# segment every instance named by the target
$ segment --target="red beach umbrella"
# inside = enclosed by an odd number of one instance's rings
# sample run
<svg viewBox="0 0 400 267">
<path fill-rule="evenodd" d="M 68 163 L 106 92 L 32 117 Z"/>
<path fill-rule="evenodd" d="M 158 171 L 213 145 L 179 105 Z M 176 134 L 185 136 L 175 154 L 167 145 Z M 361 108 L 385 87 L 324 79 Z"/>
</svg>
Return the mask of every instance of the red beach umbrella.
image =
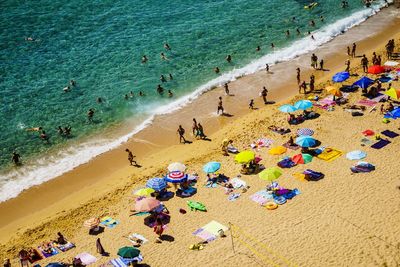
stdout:
<svg viewBox="0 0 400 267">
<path fill-rule="evenodd" d="M 385 68 L 383 66 L 377 65 L 373 65 L 375 66 L 370 66 L 368 69 L 368 73 L 375 74 L 379 74 L 385 72 Z"/>
</svg>

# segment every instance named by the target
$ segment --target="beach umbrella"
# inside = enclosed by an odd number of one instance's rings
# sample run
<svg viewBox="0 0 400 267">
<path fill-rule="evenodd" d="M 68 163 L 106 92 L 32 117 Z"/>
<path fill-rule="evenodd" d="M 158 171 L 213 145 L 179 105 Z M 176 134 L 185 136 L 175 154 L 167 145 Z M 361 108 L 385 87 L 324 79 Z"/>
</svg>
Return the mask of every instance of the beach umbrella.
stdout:
<svg viewBox="0 0 400 267">
<path fill-rule="evenodd" d="M 178 162 L 174 162 L 174 163 L 169 164 L 168 168 L 167 168 L 169 172 L 174 172 L 176 171 L 185 172 L 186 168 L 186 166 L 182 163 Z"/>
<path fill-rule="evenodd" d="M 172 183 L 182 183 L 186 181 L 188 177 L 188 175 L 180 171 L 175 171 L 167 174 L 164 178 L 165 181 Z"/>
<path fill-rule="evenodd" d="M 297 164 L 306 164 L 311 162 L 313 158 L 311 155 L 303 153 L 299 154 L 298 154 L 292 157 L 292 161 Z"/>
<path fill-rule="evenodd" d="M 377 65 L 372 65 L 374 66 L 370 66 L 368 69 L 368 73 L 373 74 L 379 74 L 385 72 L 385 68 L 383 66 Z"/>
<path fill-rule="evenodd" d="M 280 111 L 282 112 L 289 113 L 297 111 L 297 108 L 291 105 L 287 104 L 285 105 L 284 105 L 280 107 L 279 108 Z"/>
<path fill-rule="evenodd" d="M 297 135 L 300 136 L 311 136 L 315 133 L 314 132 L 312 129 L 306 128 L 302 128 L 298 130 L 297 131 Z"/>
<path fill-rule="evenodd" d="M 316 144 L 316 140 L 313 138 L 309 136 L 299 136 L 301 137 L 297 137 L 295 143 L 302 147 L 311 147 L 315 145 Z"/>
<path fill-rule="evenodd" d="M 395 61 L 387 61 L 384 63 L 384 67 L 385 66 L 393 67 L 398 65 L 399 63 Z"/>
<path fill-rule="evenodd" d="M 81 261 L 85 266 L 91 264 L 95 263 L 97 260 L 97 258 L 90 254 L 86 252 L 82 252 L 84 253 L 81 253 L 75 256 L 75 259 L 80 259 Z"/>
<path fill-rule="evenodd" d="M 235 161 L 238 163 L 242 164 L 246 164 L 254 160 L 255 158 L 255 153 L 252 151 L 246 150 L 241 152 L 235 156 Z"/>
<path fill-rule="evenodd" d="M 90 229 L 94 228 L 98 226 L 100 222 L 100 219 L 98 218 L 91 218 L 89 219 L 84 222 L 84 226 Z"/>
<path fill-rule="evenodd" d="M 121 256 L 123 258 L 134 258 L 139 256 L 141 251 L 136 248 L 131 246 L 126 246 L 119 249 L 117 255 Z"/>
<path fill-rule="evenodd" d="M 282 146 L 276 146 L 278 147 L 274 147 L 269 150 L 268 153 L 272 155 L 279 155 L 285 153 L 287 150 L 288 149 Z"/>
<path fill-rule="evenodd" d="M 144 198 L 135 202 L 135 211 L 140 212 L 148 212 L 156 208 L 161 205 L 160 201 L 154 198 Z"/>
<path fill-rule="evenodd" d="M 354 85 L 359 87 L 363 89 L 365 89 L 369 87 L 370 85 L 374 83 L 374 80 L 373 80 L 365 76 L 353 83 L 353 87 Z"/>
<path fill-rule="evenodd" d="M 161 191 L 167 187 L 167 185 L 166 181 L 162 178 L 151 178 L 153 179 L 149 179 L 146 184 L 146 187 L 154 189 L 156 191 Z"/>
<path fill-rule="evenodd" d="M 340 72 L 336 73 L 332 78 L 332 81 L 335 82 L 342 82 L 348 79 L 350 76 L 349 72 Z"/>
<path fill-rule="evenodd" d="M 294 107 L 301 110 L 305 110 L 312 107 L 313 105 L 313 103 L 309 100 L 301 100 L 297 101 L 294 105 Z"/>
<path fill-rule="evenodd" d="M 65 267 L 67 266 L 59 262 L 52 262 L 54 263 L 50 263 L 45 266 L 46 267 Z"/>
<path fill-rule="evenodd" d="M 341 92 L 337 87 L 333 86 L 328 86 L 327 88 L 326 86 L 326 91 L 330 94 L 334 96 L 335 96 L 339 97 L 343 95 L 342 94 Z"/>
<path fill-rule="evenodd" d="M 134 194 L 134 195 L 141 196 L 150 196 L 151 194 L 152 193 L 156 191 L 152 188 L 142 188 L 140 189 L 135 191 Z"/>
<path fill-rule="evenodd" d="M 359 150 L 354 150 L 356 151 L 352 151 L 346 154 L 346 158 L 350 160 L 359 160 L 364 158 L 368 155 L 364 152 Z"/>
<path fill-rule="evenodd" d="M 397 90 L 392 87 L 390 89 L 384 92 L 384 94 L 385 94 L 392 98 L 392 99 L 396 99 L 396 100 L 400 98 L 400 91 Z"/>
<path fill-rule="evenodd" d="M 272 168 L 268 168 L 259 173 L 259 178 L 263 179 L 261 180 L 272 181 L 278 178 L 282 175 L 282 171 L 280 168 L 274 167 L 270 167 Z"/>
<path fill-rule="evenodd" d="M 221 166 L 221 163 L 217 162 L 208 162 L 207 164 L 203 166 L 203 171 L 206 173 L 213 173 L 219 170 Z"/>
</svg>

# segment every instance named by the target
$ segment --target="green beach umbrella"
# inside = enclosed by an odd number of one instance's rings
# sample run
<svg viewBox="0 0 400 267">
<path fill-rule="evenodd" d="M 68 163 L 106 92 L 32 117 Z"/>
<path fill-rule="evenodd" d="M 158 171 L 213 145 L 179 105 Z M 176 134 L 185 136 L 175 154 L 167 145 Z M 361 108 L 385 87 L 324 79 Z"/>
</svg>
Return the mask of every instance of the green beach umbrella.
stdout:
<svg viewBox="0 0 400 267">
<path fill-rule="evenodd" d="M 246 164 L 250 162 L 255 159 L 255 153 L 252 151 L 246 150 L 241 152 L 235 156 L 235 161 L 238 163 L 242 164 Z"/>
<path fill-rule="evenodd" d="M 121 256 L 123 258 L 134 258 L 138 256 L 139 256 L 140 252 L 141 251 L 133 247 L 131 247 L 126 246 L 119 249 L 117 255 Z"/>
<path fill-rule="evenodd" d="M 261 180 L 271 181 L 275 180 L 281 176 L 282 174 L 282 170 L 279 168 L 275 167 L 271 167 L 271 168 L 266 169 L 259 173 L 259 178 L 263 179 Z"/>
</svg>

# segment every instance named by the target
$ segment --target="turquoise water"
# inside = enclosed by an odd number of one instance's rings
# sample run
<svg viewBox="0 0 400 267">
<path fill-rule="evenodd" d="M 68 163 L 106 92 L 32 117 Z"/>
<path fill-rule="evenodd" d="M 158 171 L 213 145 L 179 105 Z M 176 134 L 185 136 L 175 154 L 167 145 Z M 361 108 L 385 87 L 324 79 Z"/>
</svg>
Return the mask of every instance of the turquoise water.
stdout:
<svg viewBox="0 0 400 267">
<path fill-rule="evenodd" d="M 69 142 L 77 141 L 93 133 L 101 133 L 102 129 L 117 125 L 129 118 L 140 117 L 142 113 L 150 114 L 153 107 L 164 105 L 193 91 L 201 85 L 216 77 L 213 68 L 218 65 L 222 73 L 241 67 L 271 52 L 270 43 L 274 43 L 277 48 L 288 46 L 305 35 L 295 35 L 296 27 L 303 33 L 313 31 L 348 16 L 363 8 L 361 1 L 351 1 L 350 8 L 341 10 L 338 0 L 325 0 L 312 10 L 306 10 L 302 7 L 309 1 L 279 0 L 214 0 L 202 1 L 186 0 L 162 1 L 158 0 L 86 1 L 69 1 L 47 0 L 25 1 L 6 0 L 1 2 L 0 29 L 0 123 L 2 127 L 0 134 L 0 169 L 7 170 L 10 166 L 10 154 L 15 150 L 22 154 L 25 164 L 35 164 L 30 159 L 40 157 L 48 152 L 67 147 Z M 170 72 L 175 79 L 161 84 L 165 89 L 174 91 L 174 98 L 158 95 L 156 88 L 161 74 L 167 76 Z M 40 140 L 37 133 L 27 132 L 25 128 L 42 126 L 51 138 L 48 144 Z M 72 138 L 66 138 L 58 135 L 56 128 L 60 126 L 72 125 Z M 86 115 L 89 108 L 95 108 L 94 123 L 88 123 Z M 78 83 L 70 92 L 64 93 L 63 88 L 68 85 L 70 78 Z M 233 61 L 230 65 L 224 60 L 227 54 L 232 54 Z M 173 50 L 167 52 L 163 47 L 164 42 L 168 42 Z M 149 62 L 141 64 L 141 55 L 147 55 Z M 160 52 L 165 52 L 168 60 L 160 60 Z M 135 96 L 126 100 L 123 95 L 134 92 Z M 283 33 L 287 28 L 293 33 L 289 38 Z M 311 19 L 315 19 L 316 27 L 308 26 Z M 95 101 L 99 96 L 105 101 L 101 105 Z M 147 96 L 138 97 L 138 91 L 143 91 Z M 24 37 L 32 37 L 34 41 L 26 41 Z M 321 14 L 325 19 L 324 23 L 319 20 Z M 261 51 L 254 51 L 259 44 Z M 296 21 L 290 20 L 295 15 Z"/>
</svg>

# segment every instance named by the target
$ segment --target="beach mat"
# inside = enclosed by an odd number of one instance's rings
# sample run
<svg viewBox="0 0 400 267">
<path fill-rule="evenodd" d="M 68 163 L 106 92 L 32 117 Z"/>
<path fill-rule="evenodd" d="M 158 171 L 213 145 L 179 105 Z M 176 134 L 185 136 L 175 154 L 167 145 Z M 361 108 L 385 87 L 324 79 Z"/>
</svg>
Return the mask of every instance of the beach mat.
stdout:
<svg viewBox="0 0 400 267">
<path fill-rule="evenodd" d="M 282 146 L 289 149 L 293 150 L 297 150 L 301 147 L 300 146 L 296 144 L 292 145 L 289 145 L 288 142 L 286 144 L 285 142 Z"/>
<path fill-rule="evenodd" d="M 267 202 L 271 200 L 273 198 L 272 194 L 270 194 L 265 190 L 261 190 L 250 196 L 249 198 L 255 202 L 261 205 L 263 205 Z"/>
<path fill-rule="evenodd" d="M 387 140 L 382 139 L 380 140 L 371 146 L 371 148 L 378 149 L 380 149 L 391 143 L 391 142 Z"/>
<path fill-rule="evenodd" d="M 131 234 L 126 238 L 132 243 L 135 244 L 137 243 L 133 240 L 138 239 L 142 240 L 142 244 L 144 244 L 148 242 L 148 239 L 147 239 L 142 235 L 135 233 Z"/>
<path fill-rule="evenodd" d="M 326 148 L 321 154 L 317 155 L 317 158 L 328 162 L 332 161 L 341 156 L 343 153 L 342 151 L 332 148 Z"/>
<path fill-rule="evenodd" d="M 399 136 L 399 134 L 395 132 L 388 130 L 384 130 L 386 131 L 383 131 L 380 133 L 386 136 L 391 138 L 395 138 L 395 137 Z"/>
<path fill-rule="evenodd" d="M 207 231 L 206 231 L 202 228 L 197 229 L 194 233 L 193 231 L 193 235 L 194 235 L 208 242 L 214 241 L 216 238 L 216 236 L 212 234 Z"/>
<path fill-rule="evenodd" d="M 374 142 L 373 141 L 367 138 L 362 138 L 360 141 L 362 146 L 369 145 L 370 145 Z"/>
<path fill-rule="evenodd" d="M 377 102 L 372 100 L 366 99 L 362 99 L 360 100 L 354 104 L 359 105 L 371 107 L 375 106 L 377 103 Z"/>
<path fill-rule="evenodd" d="M 65 243 L 67 244 L 62 245 L 56 244 L 56 247 L 63 252 L 65 252 L 75 247 L 75 245 L 73 243 L 69 242 Z"/>
<path fill-rule="evenodd" d="M 107 216 L 104 217 L 99 220 L 101 221 L 100 224 L 109 228 L 113 228 L 120 223 L 116 220 L 111 217 Z"/>
<path fill-rule="evenodd" d="M 45 258 L 47 258 L 58 254 L 60 252 L 54 247 L 51 248 L 51 253 L 49 253 L 45 252 L 39 245 L 38 249 L 42 254 Z"/>
<path fill-rule="evenodd" d="M 225 226 L 216 221 L 213 220 L 204 226 L 202 228 L 206 231 L 216 236 L 220 235 L 219 234 L 219 230 L 223 230 L 224 232 L 228 230 L 228 227 Z"/>
</svg>

